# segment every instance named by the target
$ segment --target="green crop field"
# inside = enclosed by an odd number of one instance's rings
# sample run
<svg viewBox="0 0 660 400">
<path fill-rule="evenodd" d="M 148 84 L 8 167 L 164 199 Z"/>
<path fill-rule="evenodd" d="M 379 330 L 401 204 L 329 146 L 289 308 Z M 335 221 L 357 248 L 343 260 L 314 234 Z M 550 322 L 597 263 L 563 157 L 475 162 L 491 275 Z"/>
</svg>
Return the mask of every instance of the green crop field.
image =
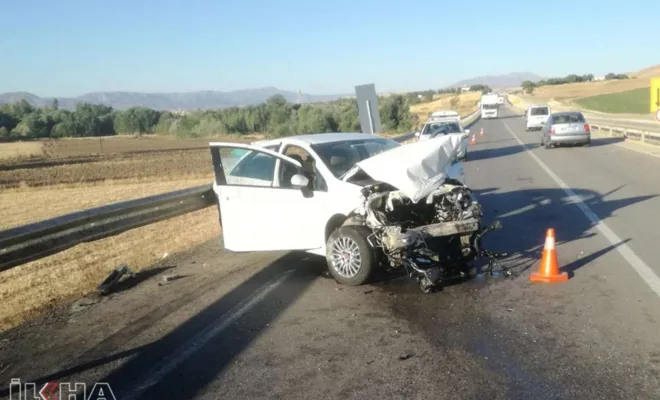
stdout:
<svg viewBox="0 0 660 400">
<path fill-rule="evenodd" d="M 578 99 L 574 101 L 581 106 L 588 109 L 608 113 L 618 113 L 645 114 L 649 113 L 649 87 L 619 92 L 599 95 Z"/>
</svg>

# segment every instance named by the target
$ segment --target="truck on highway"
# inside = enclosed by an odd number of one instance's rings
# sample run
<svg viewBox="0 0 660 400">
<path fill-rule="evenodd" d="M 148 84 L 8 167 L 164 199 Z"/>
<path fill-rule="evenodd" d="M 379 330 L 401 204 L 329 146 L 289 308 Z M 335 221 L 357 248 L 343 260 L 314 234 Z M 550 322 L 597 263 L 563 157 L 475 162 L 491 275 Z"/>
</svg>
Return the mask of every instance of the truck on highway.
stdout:
<svg viewBox="0 0 660 400">
<path fill-rule="evenodd" d="M 496 94 L 484 94 L 481 98 L 480 104 L 481 112 L 481 118 L 498 118 L 499 100 L 499 96 Z"/>
</svg>

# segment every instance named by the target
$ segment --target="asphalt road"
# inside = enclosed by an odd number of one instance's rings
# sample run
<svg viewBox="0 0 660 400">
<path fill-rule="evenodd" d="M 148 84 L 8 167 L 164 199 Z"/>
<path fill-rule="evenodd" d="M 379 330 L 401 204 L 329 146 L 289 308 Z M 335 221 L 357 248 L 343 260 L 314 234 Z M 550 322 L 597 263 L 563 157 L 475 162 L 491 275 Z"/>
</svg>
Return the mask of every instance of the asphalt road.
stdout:
<svg viewBox="0 0 660 400">
<path fill-rule="evenodd" d="M 371 285 L 356 288 L 342 286 L 327 277 L 323 259 L 298 253 L 225 253 L 215 241 L 176 257 L 122 287 L 119 292 L 93 304 L 75 304 L 0 336 L 0 383 L 19 377 L 26 381 L 109 382 L 117 399 L 221 399 L 256 398 L 289 399 L 327 398 L 346 399 L 398 398 L 403 399 L 453 398 L 470 399 L 660 399 L 660 340 L 658 266 L 660 159 L 617 146 L 612 139 L 595 139 L 591 147 L 547 149 L 539 147 L 538 132 L 525 132 L 522 119 L 508 115 L 496 120 L 480 121 L 471 128 L 479 143 L 471 146 L 465 167 L 469 185 L 476 191 L 488 218 L 502 220 L 503 228 L 484 240 L 491 249 L 513 252 L 504 264 L 514 270 L 514 277 L 481 277 L 427 296 L 405 278 L 385 277 Z M 559 264 L 572 275 L 570 281 L 550 285 L 530 283 L 527 275 L 538 267 L 545 231 L 549 226 L 556 229 Z M 183 277 L 159 286 L 165 270 Z"/>
</svg>

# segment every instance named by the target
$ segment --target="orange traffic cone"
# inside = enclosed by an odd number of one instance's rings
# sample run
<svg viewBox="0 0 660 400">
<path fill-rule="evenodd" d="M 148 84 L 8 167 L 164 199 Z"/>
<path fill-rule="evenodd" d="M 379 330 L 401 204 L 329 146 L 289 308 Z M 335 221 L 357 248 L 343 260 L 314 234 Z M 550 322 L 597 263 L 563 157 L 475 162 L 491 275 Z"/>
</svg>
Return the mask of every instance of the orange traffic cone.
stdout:
<svg viewBox="0 0 660 400">
<path fill-rule="evenodd" d="M 477 143 L 476 140 L 476 135 L 474 134 L 472 135 L 471 144 L 473 145 Z"/>
<path fill-rule="evenodd" d="M 484 131 L 482 127 L 480 131 L 480 136 L 483 136 L 484 135 Z"/>
<path fill-rule="evenodd" d="M 545 243 L 539 272 L 532 273 L 530 276 L 530 280 L 534 282 L 559 282 L 568 280 L 568 276 L 567 272 L 562 272 L 560 273 L 557 260 L 555 241 L 555 233 L 554 228 L 550 228 L 547 230 Z"/>
</svg>

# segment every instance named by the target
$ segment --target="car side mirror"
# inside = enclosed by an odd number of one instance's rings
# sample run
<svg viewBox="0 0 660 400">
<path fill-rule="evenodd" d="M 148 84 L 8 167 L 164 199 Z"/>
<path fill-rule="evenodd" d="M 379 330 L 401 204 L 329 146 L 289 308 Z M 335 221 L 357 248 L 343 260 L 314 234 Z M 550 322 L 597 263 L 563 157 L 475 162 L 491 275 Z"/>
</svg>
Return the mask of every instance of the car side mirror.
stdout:
<svg viewBox="0 0 660 400">
<path fill-rule="evenodd" d="M 415 132 L 414 136 L 417 137 L 419 137 L 421 133 L 422 132 Z"/>
<path fill-rule="evenodd" d="M 290 183 L 291 183 L 292 187 L 298 189 L 303 189 L 308 187 L 309 183 L 309 179 L 303 175 L 301 174 L 295 174 L 291 179 Z"/>
<path fill-rule="evenodd" d="M 470 134 L 470 129 L 465 129 L 465 134 L 468 135 Z"/>
</svg>

